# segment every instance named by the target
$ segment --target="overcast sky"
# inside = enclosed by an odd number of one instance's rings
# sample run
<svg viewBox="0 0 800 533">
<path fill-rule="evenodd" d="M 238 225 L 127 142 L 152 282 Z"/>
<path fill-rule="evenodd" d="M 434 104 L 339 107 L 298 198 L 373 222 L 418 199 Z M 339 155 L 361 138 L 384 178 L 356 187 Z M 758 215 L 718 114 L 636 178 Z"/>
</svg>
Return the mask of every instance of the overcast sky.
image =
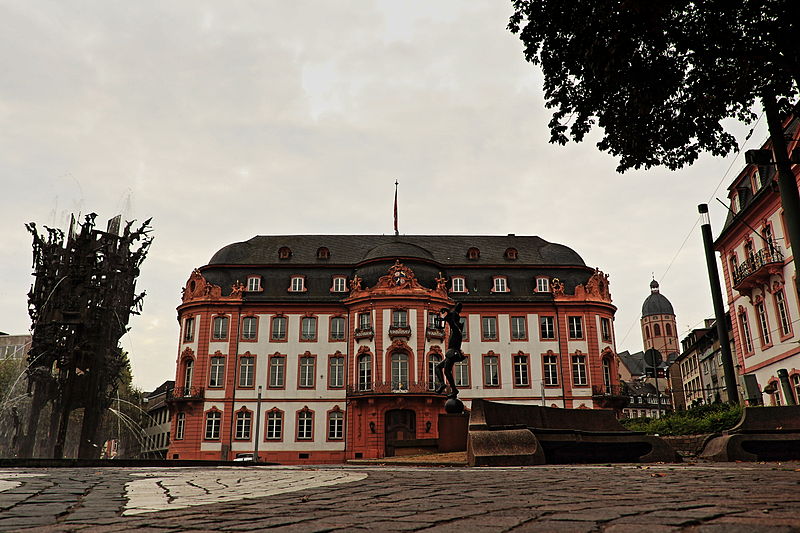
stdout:
<svg viewBox="0 0 800 533">
<path fill-rule="evenodd" d="M 146 390 L 174 377 L 178 335 L 175 309 L 187 277 L 224 245 L 262 234 L 391 233 L 394 180 L 399 180 L 399 222 L 401 234 L 531 234 L 574 248 L 588 264 L 609 274 L 615 306 L 617 351 L 642 349 L 638 320 L 653 274 L 674 306 L 682 333 L 713 314 L 695 206 L 716 196 L 725 199 L 727 185 L 743 164 L 742 159 L 705 157 L 690 168 L 675 172 L 660 169 L 616 174 L 616 161 L 596 148 L 595 139 L 565 147 L 550 145 L 540 72 L 523 60 L 520 41 L 506 30 L 510 1 L 377 1 L 79 2 L 4 0 L 0 2 L 0 232 L 0 331 L 17 334 L 29 331 L 26 296 L 31 283 L 31 239 L 23 225 L 29 221 L 63 227 L 71 212 L 97 212 L 102 222 L 118 213 L 140 220 L 152 217 L 155 239 L 137 286 L 147 292 L 143 310 L 122 342 L 131 355 L 135 384 Z M 710 204 L 715 235 L 721 227 L 725 209 L 713 199 Z M 731 122 L 730 129 L 741 143 L 749 128 Z M 760 124 L 751 145 L 766 136 Z"/>
</svg>

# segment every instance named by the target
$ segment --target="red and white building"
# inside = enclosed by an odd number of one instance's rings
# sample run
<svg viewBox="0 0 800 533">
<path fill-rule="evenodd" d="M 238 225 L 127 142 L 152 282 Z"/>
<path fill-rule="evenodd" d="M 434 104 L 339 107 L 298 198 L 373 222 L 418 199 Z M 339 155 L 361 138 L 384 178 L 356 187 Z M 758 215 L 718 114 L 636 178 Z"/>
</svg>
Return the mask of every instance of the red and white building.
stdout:
<svg viewBox="0 0 800 533">
<path fill-rule="evenodd" d="M 741 171 L 729 187 L 730 213 L 714 247 L 721 255 L 737 357 L 736 363 L 740 374 L 755 376 L 761 389 L 774 390 L 764 401 L 768 404 L 778 405 L 786 403 L 785 392 L 778 382 L 778 369 L 784 369 L 789 373 L 790 391 L 796 401 L 800 399 L 800 329 L 797 322 L 800 316 L 797 293 L 797 280 L 793 260 L 793 244 L 790 240 L 776 181 L 774 165 L 758 166 L 750 163 Z M 784 123 L 789 151 L 797 149 L 800 136 L 800 117 L 790 116 Z M 792 168 L 796 178 L 800 172 L 800 165 L 793 163 Z M 766 142 L 762 148 L 771 149 L 771 143 Z"/>
<path fill-rule="evenodd" d="M 172 419 L 169 459 L 229 459 L 258 450 L 260 459 L 288 464 L 338 462 L 356 458 L 377 458 L 394 454 L 396 448 L 411 441 L 428 442 L 437 438 L 445 396 L 434 394 L 433 366 L 442 359 L 447 335 L 435 319 L 440 309 L 462 301 L 465 333 L 462 349 L 467 357 L 453 369 L 466 406 L 475 398 L 573 408 L 596 408 L 618 383 L 613 326 L 614 312 L 606 274 L 587 266 L 571 248 L 528 236 L 448 236 L 300 235 L 296 236 L 260 236 L 224 247 L 203 267 L 190 274 L 178 312 L 180 334 L 175 387 L 169 399 Z"/>
</svg>

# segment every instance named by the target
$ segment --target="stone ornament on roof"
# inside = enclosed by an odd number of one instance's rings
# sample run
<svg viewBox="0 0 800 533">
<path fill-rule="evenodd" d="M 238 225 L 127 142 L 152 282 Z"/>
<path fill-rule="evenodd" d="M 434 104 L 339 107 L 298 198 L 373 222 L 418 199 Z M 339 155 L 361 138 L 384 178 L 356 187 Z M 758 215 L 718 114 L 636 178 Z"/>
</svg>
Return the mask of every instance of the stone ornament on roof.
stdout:
<svg viewBox="0 0 800 533">
<path fill-rule="evenodd" d="M 551 289 L 555 300 L 590 301 L 598 301 L 610 303 L 612 301 L 609 288 L 608 276 L 596 267 L 595 271 L 585 284 L 579 284 L 575 286 L 574 294 L 566 294 L 564 291 L 564 285 L 558 278 L 554 278 L 551 283 Z"/>
<path fill-rule="evenodd" d="M 387 274 L 380 277 L 375 285 L 371 287 L 363 287 L 361 278 L 355 276 L 351 282 L 351 288 L 350 295 L 347 301 L 364 297 L 397 295 L 410 296 L 417 295 L 430 297 L 434 296 L 445 300 L 448 305 L 453 304 L 447 294 L 447 280 L 443 278 L 437 278 L 437 288 L 431 290 L 420 283 L 412 269 L 396 260 L 394 264 L 389 268 Z"/>
<path fill-rule="evenodd" d="M 231 300 L 233 301 L 242 300 L 245 287 L 242 283 L 238 281 L 233 284 L 231 288 L 231 293 L 227 296 L 223 296 L 221 287 L 212 283 L 208 282 L 199 270 L 195 268 L 186 284 L 182 290 L 182 303 L 187 303 L 199 300 Z"/>
</svg>

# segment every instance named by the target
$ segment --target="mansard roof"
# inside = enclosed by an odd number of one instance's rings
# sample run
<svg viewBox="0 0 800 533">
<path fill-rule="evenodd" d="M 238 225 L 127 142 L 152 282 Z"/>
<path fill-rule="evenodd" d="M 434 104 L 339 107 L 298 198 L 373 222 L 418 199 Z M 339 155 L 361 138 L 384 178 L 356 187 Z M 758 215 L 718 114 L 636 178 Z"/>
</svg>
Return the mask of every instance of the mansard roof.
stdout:
<svg viewBox="0 0 800 533">
<path fill-rule="evenodd" d="M 247 241 L 227 245 L 214 254 L 208 265 L 262 265 L 285 264 L 304 265 L 324 263 L 334 265 L 355 265 L 366 261 L 385 258 L 411 258 L 434 262 L 444 266 L 473 264 L 482 265 L 504 264 L 526 266 L 585 266 L 583 259 L 572 249 L 564 245 L 548 242 L 538 236 L 412 235 L 284 235 L 280 236 L 256 236 Z M 330 258 L 318 259 L 317 250 L 324 246 L 330 250 Z M 478 259 L 467 259 L 468 248 L 477 248 L 480 252 Z M 279 259 L 278 250 L 285 247 L 291 250 L 289 257 Z M 505 257 L 508 248 L 514 248 L 518 251 L 516 259 Z"/>
</svg>

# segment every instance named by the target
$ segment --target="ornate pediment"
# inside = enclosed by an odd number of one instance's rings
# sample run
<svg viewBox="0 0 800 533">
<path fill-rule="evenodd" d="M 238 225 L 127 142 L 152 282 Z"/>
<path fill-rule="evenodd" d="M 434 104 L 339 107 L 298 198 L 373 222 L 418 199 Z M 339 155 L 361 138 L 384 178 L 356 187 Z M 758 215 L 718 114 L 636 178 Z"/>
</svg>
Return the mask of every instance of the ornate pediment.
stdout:
<svg viewBox="0 0 800 533">
<path fill-rule="evenodd" d="M 232 286 L 231 293 L 227 296 L 223 296 L 221 287 L 209 282 L 198 269 L 194 269 L 182 291 L 182 302 L 186 303 L 198 300 L 242 300 L 245 287 L 238 279 Z"/>
<path fill-rule="evenodd" d="M 363 280 L 358 276 L 354 276 L 350 283 L 350 299 L 375 295 L 412 295 L 417 294 L 427 296 L 436 296 L 448 299 L 446 278 L 440 277 L 436 279 L 437 285 L 435 289 L 430 289 L 420 284 L 412 269 L 397 260 L 388 270 L 387 274 L 380 277 L 374 287 L 362 287 Z"/>
<path fill-rule="evenodd" d="M 583 301 L 587 300 L 607 302 L 612 302 L 609 287 L 608 275 L 596 268 L 595 271 L 585 284 L 579 284 L 575 286 L 574 294 L 568 294 L 564 292 L 564 283 L 557 279 L 552 280 L 551 285 L 554 299 L 559 300 L 574 300 Z"/>
</svg>

